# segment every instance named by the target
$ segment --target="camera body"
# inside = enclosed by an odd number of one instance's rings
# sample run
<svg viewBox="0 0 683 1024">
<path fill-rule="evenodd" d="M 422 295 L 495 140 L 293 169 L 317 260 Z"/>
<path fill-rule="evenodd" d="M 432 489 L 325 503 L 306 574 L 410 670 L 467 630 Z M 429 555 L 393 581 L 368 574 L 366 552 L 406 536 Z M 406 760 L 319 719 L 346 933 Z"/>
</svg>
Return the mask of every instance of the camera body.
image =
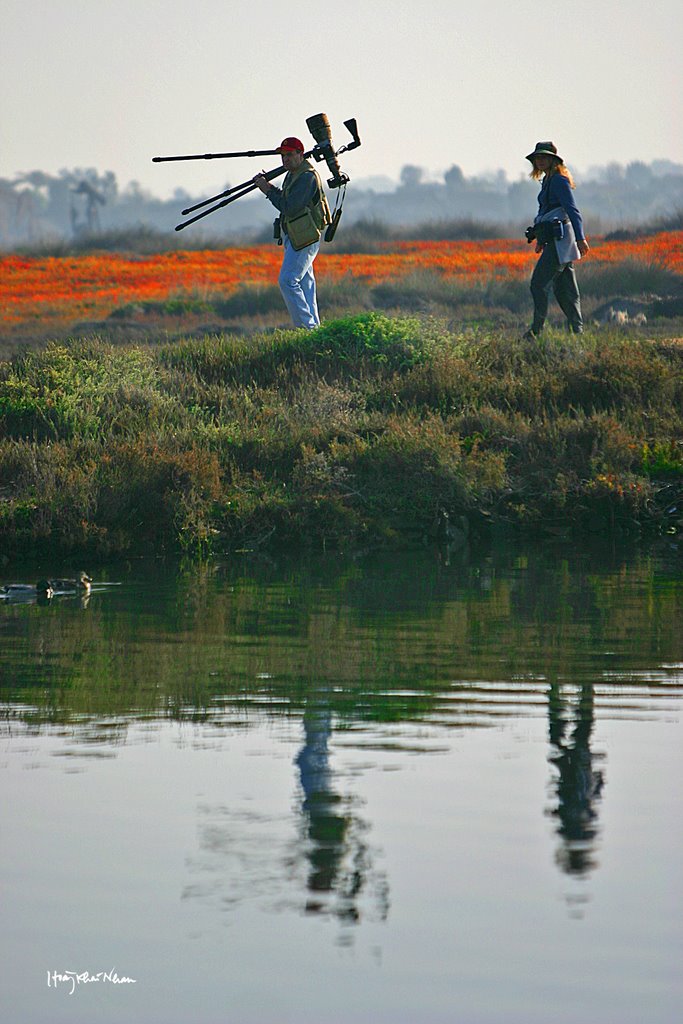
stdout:
<svg viewBox="0 0 683 1024">
<path fill-rule="evenodd" d="M 549 221 L 540 221 L 534 225 L 528 227 L 525 231 L 525 236 L 528 244 L 535 240 L 542 244 L 546 244 L 556 240 L 560 240 L 564 238 L 565 230 L 563 222 L 559 217 Z"/>
</svg>

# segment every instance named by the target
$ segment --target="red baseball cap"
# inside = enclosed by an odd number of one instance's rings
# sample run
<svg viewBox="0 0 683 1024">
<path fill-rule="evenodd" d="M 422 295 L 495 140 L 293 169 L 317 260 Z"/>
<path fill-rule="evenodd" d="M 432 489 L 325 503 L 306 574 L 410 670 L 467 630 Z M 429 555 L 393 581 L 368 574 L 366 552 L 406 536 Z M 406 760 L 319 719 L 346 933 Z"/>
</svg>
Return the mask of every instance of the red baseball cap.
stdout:
<svg viewBox="0 0 683 1024">
<path fill-rule="evenodd" d="M 277 153 L 292 152 L 304 152 L 304 145 L 297 137 L 286 137 L 277 149 Z"/>
</svg>

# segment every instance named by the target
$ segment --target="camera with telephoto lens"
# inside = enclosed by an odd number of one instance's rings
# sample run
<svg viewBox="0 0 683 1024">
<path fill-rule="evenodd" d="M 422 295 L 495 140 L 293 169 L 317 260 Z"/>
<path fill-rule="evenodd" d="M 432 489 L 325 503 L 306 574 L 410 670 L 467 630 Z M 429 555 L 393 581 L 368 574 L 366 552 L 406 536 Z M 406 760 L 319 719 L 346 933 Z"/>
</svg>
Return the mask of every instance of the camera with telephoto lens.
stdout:
<svg viewBox="0 0 683 1024">
<path fill-rule="evenodd" d="M 536 230 L 535 226 L 528 226 L 525 231 L 525 236 L 528 244 L 531 244 L 536 238 Z"/>
<path fill-rule="evenodd" d="M 307 126 L 317 144 L 312 154 L 317 161 L 324 159 L 332 174 L 327 183 L 329 188 L 338 188 L 347 183 L 349 178 L 340 168 L 335 151 L 332 146 L 332 138 L 330 124 L 326 114 L 322 113 L 310 117 L 306 119 Z"/>
</svg>

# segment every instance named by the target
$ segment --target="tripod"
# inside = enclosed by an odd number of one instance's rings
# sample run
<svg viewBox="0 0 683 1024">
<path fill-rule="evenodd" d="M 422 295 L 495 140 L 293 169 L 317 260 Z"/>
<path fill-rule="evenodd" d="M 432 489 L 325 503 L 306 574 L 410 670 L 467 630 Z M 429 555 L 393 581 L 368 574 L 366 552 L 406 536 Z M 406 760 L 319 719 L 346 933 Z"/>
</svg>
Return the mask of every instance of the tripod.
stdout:
<svg viewBox="0 0 683 1024">
<path fill-rule="evenodd" d="M 340 168 L 337 158 L 342 153 L 358 148 L 361 144 L 357 129 L 356 119 L 349 119 L 343 123 L 352 136 L 353 141 L 335 151 L 333 147 L 329 122 L 325 114 L 318 114 L 307 118 L 307 125 L 316 142 L 315 146 L 303 155 L 305 160 L 310 157 L 319 162 L 324 160 L 333 175 L 327 183 L 330 188 L 339 188 L 346 185 L 350 179 Z M 180 231 L 210 214 L 227 206 L 258 188 L 257 184 L 251 179 L 228 189 L 181 211 L 182 217 L 199 210 L 203 211 L 177 225 L 174 230 Z M 225 158 L 273 155 L 278 153 L 277 149 L 220 153 L 213 153 L 160 157 L 153 157 L 152 161 L 156 163 L 172 161 L 221 159 Z M 265 178 L 270 181 L 284 173 L 286 168 L 278 167 L 264 173 Z"/>
</svg>

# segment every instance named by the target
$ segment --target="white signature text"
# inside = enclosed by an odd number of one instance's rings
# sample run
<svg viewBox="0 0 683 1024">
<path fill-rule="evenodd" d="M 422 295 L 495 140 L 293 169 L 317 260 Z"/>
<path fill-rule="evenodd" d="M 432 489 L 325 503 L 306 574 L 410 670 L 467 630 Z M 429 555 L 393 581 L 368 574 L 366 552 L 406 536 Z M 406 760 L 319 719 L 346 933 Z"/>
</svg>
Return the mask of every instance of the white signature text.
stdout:
<svg viewBox="0 0 683 1024">
<path fill-rule="evenodd" d="M 47 986 L 56 988 L 63 984 L 70 985 L 70 995 L 74 994 L 77 986 L 95 983 L 104 983 L 108 982 L 116 985 L 125 984 L 135 984 L 137 980 L 125 976 L 120 977 L 116 971 L 113 969 L 109 971 L 101 971 L 93 975 L 89 971 L 80 972 L 72 971 L 56 972 L 47 970 Z"/>
</svg>

